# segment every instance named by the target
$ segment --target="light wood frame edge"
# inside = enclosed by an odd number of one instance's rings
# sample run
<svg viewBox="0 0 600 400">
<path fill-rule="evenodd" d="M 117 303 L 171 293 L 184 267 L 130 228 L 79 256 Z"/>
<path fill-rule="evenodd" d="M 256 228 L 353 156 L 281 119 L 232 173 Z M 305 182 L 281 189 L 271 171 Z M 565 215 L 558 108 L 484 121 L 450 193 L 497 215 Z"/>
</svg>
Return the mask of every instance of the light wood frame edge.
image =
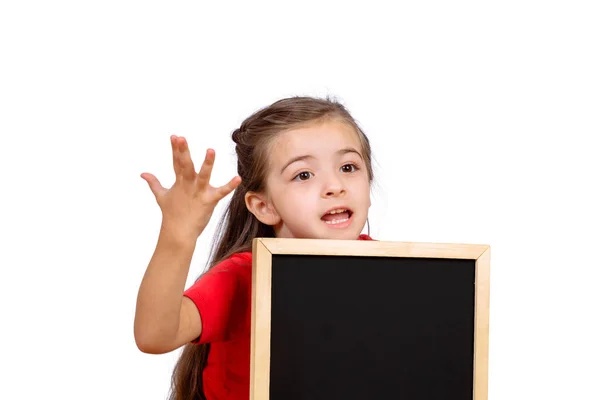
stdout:
<svg viewBox="0 0 600 400">
<path fill-rule="evenodd" d="M 490 296 L 490 266 L 491 250 L 488 245 L 487 250 L 477 258 L 475 269 L 475 309 L 474 358 L 473 397 L 474 400 L 488 400 L 488 374 L 489 352 L 489 318 Z"/>
<path fill-rule="evenodd" d="M 487 245 L 447 243 L 392 242 L 388 241 L 367 241 L 300 239 L 257 238 L 272 254 L 334 255 L 361 256 L 396 257 L 441 258 L 477 259 L 490 247 Z"/>
<path fill-rule="evenodd" d="M 269 395 L 271 282 L 272 254 L 336 255 L 394 257 L 439 258 L 471 259 L 475 260 L 475 287 L 473 396 L 473 400 L 488 400 L 489 313 L 490 283 L 490 245 L 437 243 L 388 242 L 382 241 L 359 241 L 298 239 L 258 238 L 253 240 L 253 259 L 251 356 L 250 387 L 250 400 L 267 399 Z M 261 313 L 255 312 L 260 309 Z"/>
<path fill-rule="evenodd" d="M 255 239 L 252 246 L 253 250 L 252 283 L 251 341 L 250 390 L 250 400 L 261 400 L 268 399 L 270 383 L 270 340 L 271 288 L 272 254 L 260 239 Z"/>
</svg>

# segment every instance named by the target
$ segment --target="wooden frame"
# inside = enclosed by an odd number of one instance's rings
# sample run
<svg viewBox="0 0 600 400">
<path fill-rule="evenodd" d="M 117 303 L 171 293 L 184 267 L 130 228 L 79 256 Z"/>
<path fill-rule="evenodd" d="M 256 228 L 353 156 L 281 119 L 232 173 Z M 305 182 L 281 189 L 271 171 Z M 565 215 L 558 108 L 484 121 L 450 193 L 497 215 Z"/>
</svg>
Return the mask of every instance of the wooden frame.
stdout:
<svg viewBox="0 0 600 400">
<path fill-rule="evenodd" d="M 475 298 L 473 396 L 473 400 L 488 400 L 488 375 L 490 263 L 490 246 L 473 244 L 412 243 L 407 242 L 330 240 L 258 238 L 253 240 L 253 264 L 251 346 L 250 400 L 263 400 L 269 398 L 270 352 L 271 280 L 272 255 L 277 254 L 386 257 L 403 257 L 469 259 L 475 260 Z"/>
</svg>

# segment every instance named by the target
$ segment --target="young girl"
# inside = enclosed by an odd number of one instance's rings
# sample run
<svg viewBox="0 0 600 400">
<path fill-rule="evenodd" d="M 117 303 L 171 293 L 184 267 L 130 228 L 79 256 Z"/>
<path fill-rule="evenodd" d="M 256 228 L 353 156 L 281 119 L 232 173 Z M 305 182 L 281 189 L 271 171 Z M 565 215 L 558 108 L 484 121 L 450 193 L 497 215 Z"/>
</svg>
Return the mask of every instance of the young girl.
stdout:
<svg viewBox="0 0 600 400">
<path fill-rule="evenodd" d="M 366 222 L 370 205 L 370 187 L 373 178 L 369 140 L 345 108 L 334 100 L 303 97 L 295 97 L 281 100 L 253 114 L 232 134 L 238 158 L 237 176 L 224 186 L 215 188 L 209 184 L 215 153 L 209 149 L 199 173 L 195 169 L 184 137 L 171 136 L 171 143 L 176 181 L 170 189 L 163 188 L 156 177 L 147 173 L 143 174 L 162 212 L 162 223 L 156 248 L 140 286 L 134 325 L 135 340 L 141 351 L 155 354 L 166 353 L 185 346 L 173 373 L 171 400 L 222 399 L 249 399 L 252 239 L 259 237 L 372 240 L 368 235 L 361 234 Z M 233 196 L 221 222 L 209 261 L 211 268 L 188 289 L 184 288 L 197 239 L 207 225 L 217 203 L 233 191 Z"/>
</svg>

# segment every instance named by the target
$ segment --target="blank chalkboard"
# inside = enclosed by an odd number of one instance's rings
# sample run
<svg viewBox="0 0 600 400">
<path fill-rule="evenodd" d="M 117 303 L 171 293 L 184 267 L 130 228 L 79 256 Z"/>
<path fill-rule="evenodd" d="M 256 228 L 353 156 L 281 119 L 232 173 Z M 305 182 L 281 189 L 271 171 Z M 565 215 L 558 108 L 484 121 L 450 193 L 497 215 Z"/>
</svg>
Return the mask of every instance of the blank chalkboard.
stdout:
<svg viewBox="0 0 600 400">
<path fill-rule="evenodd" d="M 371 241 L 346 241 L 264 238 L 253 241 L 253 292 L 251 370 L 251 398 L 257 400 L 383 399 L 440 400 L 487 400 L 487 369 L 489 302 L 489 245 L 412 243 Z"/>
</svg>

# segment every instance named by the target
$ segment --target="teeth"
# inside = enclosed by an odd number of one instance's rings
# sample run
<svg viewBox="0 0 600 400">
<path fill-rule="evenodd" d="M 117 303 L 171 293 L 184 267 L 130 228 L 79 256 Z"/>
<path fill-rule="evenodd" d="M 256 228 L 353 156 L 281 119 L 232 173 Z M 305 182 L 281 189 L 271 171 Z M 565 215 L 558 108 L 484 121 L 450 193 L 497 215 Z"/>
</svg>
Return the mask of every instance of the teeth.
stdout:
<svg viewBox="0 0 600 400">
<path fill-rule="evenodd" d="M 345 218 L 345 219 L 329 221 L 323 221 L 327 224 L 336 224 L 348 221 L 348 218 Z"/>
<path fill-rule="evenodd" d="M 334 210 L 330 212 L 328 213 L 330 214 L 335 214 L 345 212 L 348 210 L 344 209 L 336 209 L 338 210 Z"/>
</svg>

